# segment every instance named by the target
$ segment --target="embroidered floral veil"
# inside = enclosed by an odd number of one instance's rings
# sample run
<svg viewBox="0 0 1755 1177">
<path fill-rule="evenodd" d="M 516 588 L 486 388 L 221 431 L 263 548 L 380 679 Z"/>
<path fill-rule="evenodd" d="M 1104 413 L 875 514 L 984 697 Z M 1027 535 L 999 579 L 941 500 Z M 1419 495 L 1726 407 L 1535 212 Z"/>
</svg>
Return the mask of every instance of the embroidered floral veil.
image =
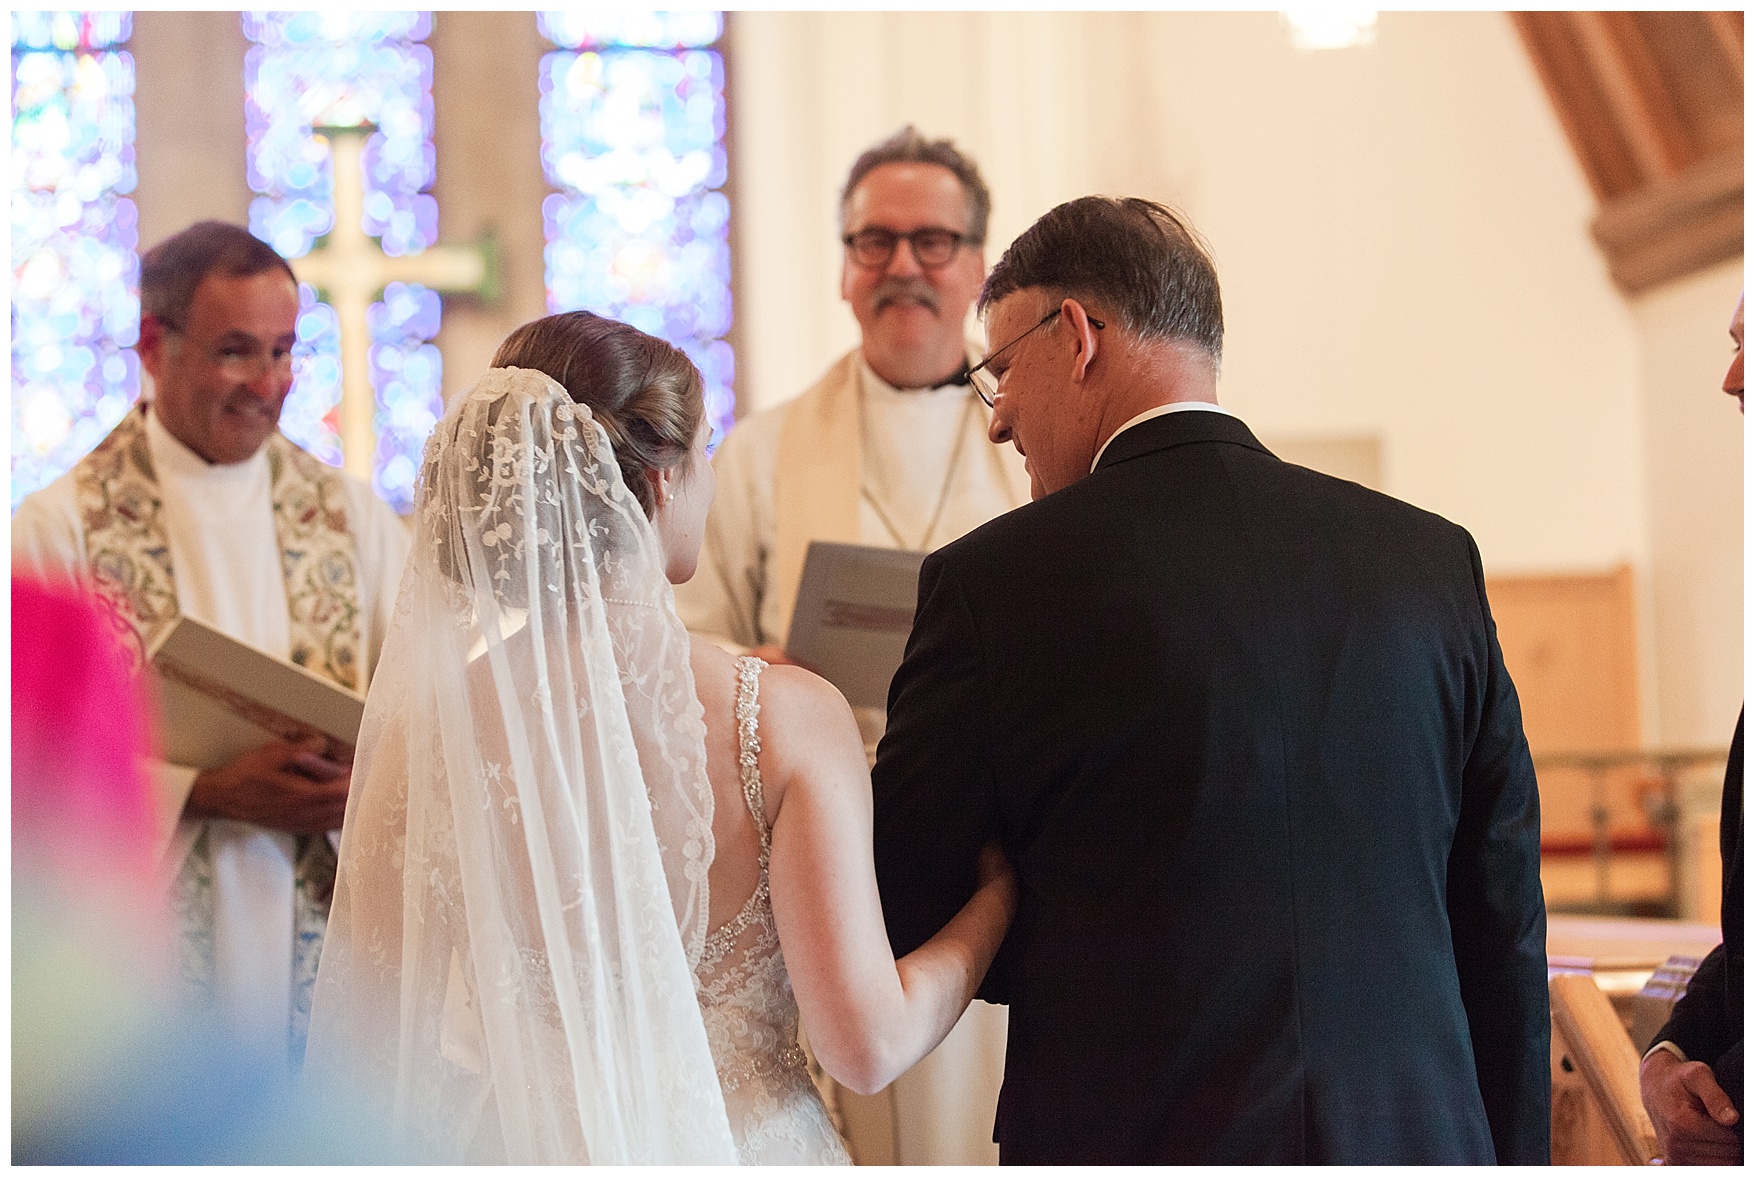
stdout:
<svg viewBox="0 0 1755 1177">
<path fill-rule="evenodd" d="M 307 1073 L 336 1074 L 382 1099 L 385 1118 L 446 1159 L 514 1163 L 735 1163 L 736 1155 L 691 976 L 707 931 L 712 802 L 686 632 L 675 614 L 657 536 L 626 486 L 602 426 L 544 373 L 493 368 L 445 414 L 427 448 L 416 514 L 416 542 L 366 709 L 341 849 L 335 901 L 314 999 Z"/>
</svg>

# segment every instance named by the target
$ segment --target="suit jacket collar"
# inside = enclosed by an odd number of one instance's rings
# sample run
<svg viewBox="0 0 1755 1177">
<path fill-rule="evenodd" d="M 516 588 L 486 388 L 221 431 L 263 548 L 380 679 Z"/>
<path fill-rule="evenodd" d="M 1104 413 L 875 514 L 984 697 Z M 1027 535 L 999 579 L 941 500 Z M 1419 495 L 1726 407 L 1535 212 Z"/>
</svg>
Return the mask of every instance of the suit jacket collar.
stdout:
<svg viewBox="0 0 1755 1177">
<path fill-rule="evenodd" d="M 1185 444 L 1218 442 L 1241 445 L 1271 455 L 1242 421 L 1233 415 L 1209 412 L 1175 412 L 1150 419 L 1116 434 L 1099 460 L 1097 469 L 1101 470 L 1147 454 Z"/>
</svg>

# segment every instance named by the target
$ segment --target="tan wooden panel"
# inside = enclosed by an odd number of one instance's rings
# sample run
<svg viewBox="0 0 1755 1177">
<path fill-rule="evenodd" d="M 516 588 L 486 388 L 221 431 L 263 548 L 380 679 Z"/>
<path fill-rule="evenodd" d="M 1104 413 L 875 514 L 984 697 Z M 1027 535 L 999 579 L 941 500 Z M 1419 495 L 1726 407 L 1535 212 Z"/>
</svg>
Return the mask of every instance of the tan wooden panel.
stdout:
<svg viewBox="0 0 1755 1177">
<path fill-rule="evenodd" d="M 1487 589 L 1506 663 L 1519 692 L 1526 734 L 1535 753 L 1621 750 L 1637 748 L 1640 741 L 1633 577 L 1631 567 L 1625 565 L 1605 573 L 1488 578 Z"/>
</svg>

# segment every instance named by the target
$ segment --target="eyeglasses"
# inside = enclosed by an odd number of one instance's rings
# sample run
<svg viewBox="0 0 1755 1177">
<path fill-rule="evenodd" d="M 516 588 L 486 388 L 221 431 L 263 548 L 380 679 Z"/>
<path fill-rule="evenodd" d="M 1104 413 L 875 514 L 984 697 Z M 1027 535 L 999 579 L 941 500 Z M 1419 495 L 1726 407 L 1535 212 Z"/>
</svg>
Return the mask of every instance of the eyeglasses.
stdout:
<svg viewBox="0 0 1755 1177">
<path fill-rule="evenodd" d="M 998 378 L 988 369 L 993 360 L 1034 332 L 1055 321 L 1062 312 L 1062 306 L 1057 306 L 1031 327 L 991 353 L 968 371 L 967 376 L 970 383 L 987 406 L 993 409 L 998 393 Z M 1087 314 L 1087 321 L 1097 330 L 1104 330 L 1105 323 Z"/>
<path fill-rule="evenodd" d="M 266 349 L 254 344 L 224 343 L 211 349 L 201 348 L 201 354 L 228 379 L 243 381 L 253 380 L 268 372 L 279 376 L 296 378 L 304 373 L 316 356 L 315 350 L 306 344 L 295 344 L 290 348 L 274 347 Z M 166 333 L 187 339 L 183 331 L 166 327 Z"/>
<path fill-rule="evenodd" d="M 879 228 L 869 228 L 845 235 L 842 240 L 854 261 L 864 268 L 886 267 L 893 258 L 898 242 L 907 241 L 918 264 L 925 269 L 936 269 L 948 264 L 962 244 L 973 240 L 969 235 L 942 228 L 928 227 L 901 234 Z"/>
</svg>

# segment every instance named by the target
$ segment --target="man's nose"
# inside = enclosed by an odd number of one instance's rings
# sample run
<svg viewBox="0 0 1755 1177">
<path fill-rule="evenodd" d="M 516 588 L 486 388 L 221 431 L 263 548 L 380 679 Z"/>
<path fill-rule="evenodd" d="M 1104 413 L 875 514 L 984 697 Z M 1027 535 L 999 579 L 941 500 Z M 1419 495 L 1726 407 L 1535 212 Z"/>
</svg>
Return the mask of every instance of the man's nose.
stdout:
<svg viewBox="0 0 1755 1177">
<path fill-rule="evenodd" d="M 911 241 L 904 239 L 898 239 L 894 250 L 885 269 L 885 275 L 906 277 L 923 275 L 925 271 L 918 261 Z"/>
<path fill-rule="evenodd" d="M 989 440 L 994 444 L 999 445 L 1011 440 L 1012 431 L 1009 425 L 996 408 L 991 414 L 988 431 Z"/>
<path fill-rule="evenodd" d="M 289 391 L 293 378 L 291 372 L 283 372 L 271 363 L 261 363 L 248 379 L 242 382 L 244 387 L 254 395 L 266 401 L 280 398 Z"/>
</svg>

